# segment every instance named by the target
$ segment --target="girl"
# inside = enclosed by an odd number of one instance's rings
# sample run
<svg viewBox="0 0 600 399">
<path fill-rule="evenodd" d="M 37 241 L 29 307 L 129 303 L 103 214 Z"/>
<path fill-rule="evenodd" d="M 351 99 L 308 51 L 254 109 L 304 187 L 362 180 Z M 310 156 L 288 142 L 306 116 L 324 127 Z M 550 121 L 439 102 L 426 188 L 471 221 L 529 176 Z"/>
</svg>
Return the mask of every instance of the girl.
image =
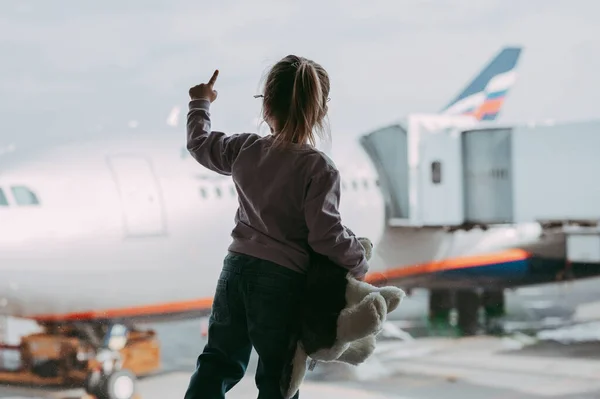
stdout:
<svg viewBox="0 0 600 399">
<path fill-rule="evenodd" d="M 208 342 L 199 358 L 186 393 L 185 399 L 220 399 L 243 378 L 253 346 L 259 357 L 255 379 L 260 399 L 281 398 L 279 384 L 304 286 L 304 274 L 309 263 L 309 247 L 347 269 L 357 278 L 363 278 L 368 267 L 362 245 L 343 227 L 338 209 L 340 197 L 340 175 L 331 160 L 315 148 L 315 132 L 323 132 L 330 86 L 328 74 L 319 64 L 305 58 L 289 55 L 272 67 L 266 79 L 263 96 L 263 118 L 270 128 L 272 134 L 265 137 L 248 133 L 229 135 L 211 129 L 209 109 L 218 96 L 214 87 L 218 74 L 216 70 L 208 83 L 191 87 L 187 129 L 187 149 L 201 165 L 219 174 L 232 176 L 238 193 L 239 203 L 232 238 L 217 285 L 208 330 Z"/>
</svg>

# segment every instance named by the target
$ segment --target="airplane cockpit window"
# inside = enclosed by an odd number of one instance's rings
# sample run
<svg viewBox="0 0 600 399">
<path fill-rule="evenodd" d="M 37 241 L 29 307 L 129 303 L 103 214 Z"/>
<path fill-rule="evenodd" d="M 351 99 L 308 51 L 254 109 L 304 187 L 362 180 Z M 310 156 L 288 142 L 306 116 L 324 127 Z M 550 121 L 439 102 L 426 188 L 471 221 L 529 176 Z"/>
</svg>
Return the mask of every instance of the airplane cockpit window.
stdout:
<svg viewBox="0 0 600 399">
<path fill-rule="evenodd" d="M 11 189 L 14 198 L 18 206 L 26 206 L 39 205 L 39 200 L 35 193 L 28 188 L 23 186 L 12 186 Z"/>
<path fill-rule="evenodd" d="M 9 206 L 7 198 L 2 188 L 0 188 L 0 206 Z"/>
</svg>

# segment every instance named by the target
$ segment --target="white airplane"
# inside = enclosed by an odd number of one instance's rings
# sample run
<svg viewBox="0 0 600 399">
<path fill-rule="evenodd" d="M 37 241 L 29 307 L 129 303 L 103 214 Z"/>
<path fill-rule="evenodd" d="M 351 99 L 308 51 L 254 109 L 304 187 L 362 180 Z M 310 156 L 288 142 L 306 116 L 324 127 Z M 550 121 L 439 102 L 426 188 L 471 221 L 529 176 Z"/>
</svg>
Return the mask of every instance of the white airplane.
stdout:
<svg viewBox="0 0 600 399">
<path fill-rule="evenodd" d="M 0 314 L 35 320 L 42 325 L 134 324 L 145 320 L 162 321 L 207 315 L 210 311 L 212 296 L 228 245 L 237 203 L 237 194 L 230 178 L 219 176 L 201 167 L 186 151 L 184 135 L 145 134 L 78 140 L 66 145 L 38 148 L 19 149 L 0 155 Z M 520 268 L 505 277 L 517 284 L 532 281 L 522 274 L 524 253 L 507 248 L 538 241 L 541 231 L 535 226 L 500 227 L 486 232 L 464 233 L 449 251 L 443 251 L 443 258 L 474 254 L 488 254 L 480 257 L 453 260 L 442 267 L 438 262 L 411 268 L 410 264 L 438 260 L 447 235 L 440 231 L 388 228 L 386 221 L 386 205 L 373 162 L 356 141 L 355 150 L 332 156 L 343 176 L 341 212 L 344 223 L 361 235 L 369 237 L 383 248 L 372 264 L 373 271 L 382 272 L 388 282 L 407 287 L 453 288 L 466 281 L 466 286 L 476 286 L 478 273 L 487 273 L 482 267 L 514 262 Z M 508 89 L 512 86 L 520 48 L 507 48 L 502 50 L 459 96 L 441 112 L 447 115 L 470 115 L 478 121 L 490 121 L 497 117 Z M 450 280 L 436 277 L 435 273 L 468 268 L 472 274 Z M 375 283 L 381 275 L 374 273 L 372 279 Z M 219 120 L 212 122 L 217 129 Z"/>
</svg>

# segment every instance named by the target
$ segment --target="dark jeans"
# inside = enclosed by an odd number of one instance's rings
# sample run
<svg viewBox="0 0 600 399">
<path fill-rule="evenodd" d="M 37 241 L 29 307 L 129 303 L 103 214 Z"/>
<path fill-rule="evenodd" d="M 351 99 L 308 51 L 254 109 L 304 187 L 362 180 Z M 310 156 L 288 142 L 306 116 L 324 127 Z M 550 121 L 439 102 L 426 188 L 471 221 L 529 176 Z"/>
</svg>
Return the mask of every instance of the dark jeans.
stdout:
<svg viewBox="0 0 600 399">
<path fill-rule="evenodd" d="M 259 392 L 258 399 L 282 398 L 280 390 L 280 380 L 284 364 L 288 360 L 291 337 L 298 324 L 298 316 L 300 300 L 305 287 L 305 276 L 282 266 L 263 260 L 240 254 L 229 252 L 225 259 L 223 269 L 219 278 L 208 327 L 208 342 L 197 361 L 197 367 L 191 379 L 184 399 L 220 399 L 244 377 L 253 346 L 259 357 L 255 380 Z"/>
</svg>

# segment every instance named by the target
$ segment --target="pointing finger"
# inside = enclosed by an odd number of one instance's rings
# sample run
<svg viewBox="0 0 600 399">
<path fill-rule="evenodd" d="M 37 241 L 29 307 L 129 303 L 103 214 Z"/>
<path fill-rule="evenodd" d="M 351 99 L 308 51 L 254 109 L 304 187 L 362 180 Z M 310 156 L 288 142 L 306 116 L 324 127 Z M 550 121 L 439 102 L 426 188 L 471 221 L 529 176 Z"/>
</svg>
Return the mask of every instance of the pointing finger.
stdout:
<svg viewBox="0 0 600 399">
<path fill-rule="evenodd" d="M 220 71 L 216 70 L 215 71 L 210 79 L 208 83 L 208 85 L 212 87 L 216 81 L 219 72 Z"/>
</svg>

